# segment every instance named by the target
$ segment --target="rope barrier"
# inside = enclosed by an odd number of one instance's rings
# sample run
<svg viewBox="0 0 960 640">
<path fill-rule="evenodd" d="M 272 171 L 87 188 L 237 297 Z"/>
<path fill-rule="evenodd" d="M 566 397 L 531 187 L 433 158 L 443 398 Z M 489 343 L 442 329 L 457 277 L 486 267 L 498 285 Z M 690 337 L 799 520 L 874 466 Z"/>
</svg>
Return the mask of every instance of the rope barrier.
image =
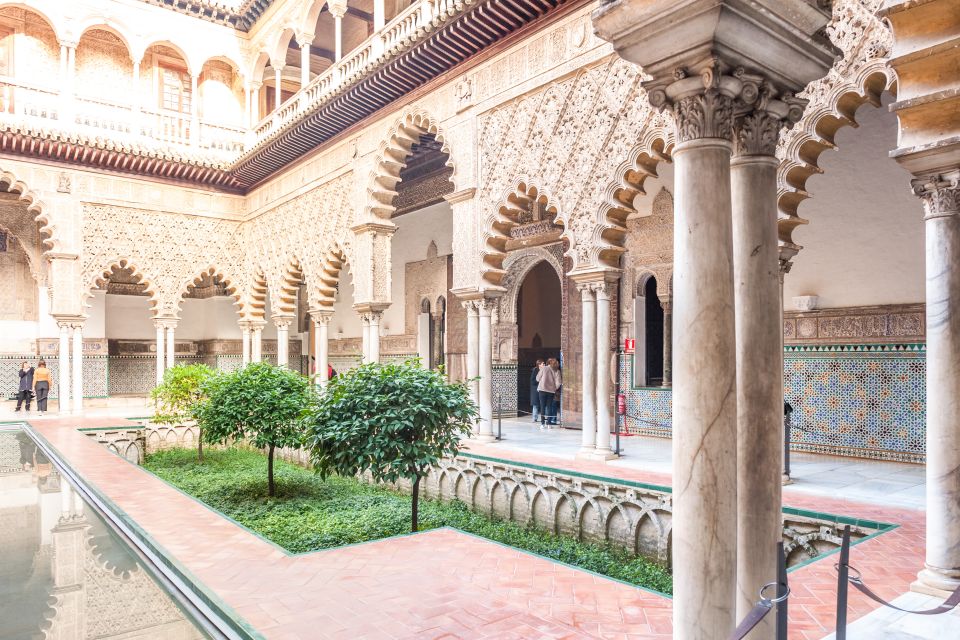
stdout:
<svg viewBox="0 0 960 640">
<path fill-rule="evenodd" d="M 777 546 L 777 581 L 767 583 L 761 587 L 758 594 L 759 599 L 748 613 L 730 635 L 728 640 L 741 640 L 757 626 L 775 606 L 777 607 L 776 636 L 777 640 L 787 640 L 787 611 L 788 599 L 791 591 L 787 582 L 785 554 L 782 541 Z M 768 597 L 764 594 L 771 588 L 776 588 L 775 597 Z"/>
</svg>

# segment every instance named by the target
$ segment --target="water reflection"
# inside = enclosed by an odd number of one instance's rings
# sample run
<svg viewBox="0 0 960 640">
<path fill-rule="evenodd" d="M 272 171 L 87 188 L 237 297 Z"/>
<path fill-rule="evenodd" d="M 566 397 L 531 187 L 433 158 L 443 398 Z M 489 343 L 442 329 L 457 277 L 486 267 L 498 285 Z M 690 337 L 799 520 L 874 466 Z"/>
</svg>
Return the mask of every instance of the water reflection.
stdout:
<svg viewBox="0 0 960 640">
<path fill-rule="evenodd" d="M 0 429 L 0 640 L 119 638 L 145 638 L 161 640 L 184 640 L 206 638 L 145 570 L 137 557 L 95 512 L 91 510 L 24 431 Z"/>
</svg>

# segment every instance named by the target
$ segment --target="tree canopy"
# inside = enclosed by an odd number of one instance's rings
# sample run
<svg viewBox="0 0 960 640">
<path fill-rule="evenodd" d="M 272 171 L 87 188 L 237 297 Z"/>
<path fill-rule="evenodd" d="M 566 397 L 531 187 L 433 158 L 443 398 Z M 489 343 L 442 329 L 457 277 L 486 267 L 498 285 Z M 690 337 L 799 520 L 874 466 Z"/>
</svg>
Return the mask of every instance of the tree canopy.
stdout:
<svg viewBox="0 0 960 640">
<path fill-rule="evenodd" d="M 161 382 L 151 391 L 151 396 L 155 403 L 155 414 L 152 421 L 159 424 L 179 425 L 194 419 L 193 408 L 203 400 L 202 384 L 218 373 L 206 364 L 174 365 L 165 371 Z M 201 427 L 198 442 L 198 460 L 203 462 L 202 435 L 203 431 Z"/>
</svg>

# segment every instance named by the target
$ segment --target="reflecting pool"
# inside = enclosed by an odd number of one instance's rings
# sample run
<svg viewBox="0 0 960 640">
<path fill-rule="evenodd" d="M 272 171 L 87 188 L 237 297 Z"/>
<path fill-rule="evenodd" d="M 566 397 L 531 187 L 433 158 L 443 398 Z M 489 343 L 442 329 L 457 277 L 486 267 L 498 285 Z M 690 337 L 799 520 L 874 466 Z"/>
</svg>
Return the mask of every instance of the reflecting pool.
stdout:
<svg viewBox="0 0 960 640">
<path fill-rule="evenodd" d="M 0 640 L 116 638 L 146 638 L 160 640 L 208 638 L 152 576 L 138 556 L 63 477 L 26 432 L 19 429 L 0 429 Z"/>
</svg>

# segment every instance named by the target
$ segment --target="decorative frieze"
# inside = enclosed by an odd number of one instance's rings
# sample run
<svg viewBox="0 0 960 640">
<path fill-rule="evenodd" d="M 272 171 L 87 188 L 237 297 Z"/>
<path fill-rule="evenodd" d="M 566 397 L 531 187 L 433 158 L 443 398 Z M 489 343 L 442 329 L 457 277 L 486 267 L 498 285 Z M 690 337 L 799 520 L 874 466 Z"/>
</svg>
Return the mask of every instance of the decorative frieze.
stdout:
<svg viewBox="0 0 960 640">
<path fill-rule="evenodd" d="M 839 342 L 888 342 L 892 343 L 921 342 L 925 341 L 925 306 L 920 304 L 814 310 L 810 311 L 784 311 L 783 333 L 785 344 L 835 344 Z"/>
</svg>

